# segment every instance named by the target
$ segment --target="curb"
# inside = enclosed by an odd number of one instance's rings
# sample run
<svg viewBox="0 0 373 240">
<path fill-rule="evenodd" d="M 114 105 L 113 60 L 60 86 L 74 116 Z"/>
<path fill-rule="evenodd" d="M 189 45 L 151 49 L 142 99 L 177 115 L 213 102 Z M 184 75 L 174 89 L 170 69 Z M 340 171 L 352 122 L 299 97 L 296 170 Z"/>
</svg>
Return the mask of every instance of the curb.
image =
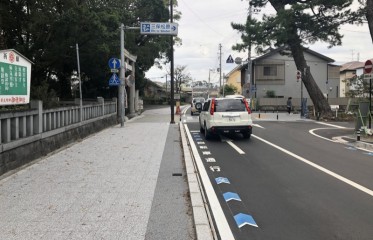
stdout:
<svg viewBox="0 0 373 240">
<path fill-rule="evenodd" d="M 373 144 L 372 144 L 365 142 L 361 141 L 358 141 L 350 143 L 352 144 L 357 148 L 367 151 L 373 151 Z"/>
<path fill-rule="evenodd" d="M 372 152 L 373 150 L 373 143 L 367 142 L 363 140 L 364 141 L 357 141 L 355 136 L 344 136 L 341 138 L 345 138 L 346 143 L 343 144 L 345 144 L 354 146 L 356 148 L 363 150 L 363 151 L 367 151 Z"/>
<path fill-rule="evenodd" d="M 184 157 L 185 164 L 189 189 L 192 208 L 193 213 L 193 217 L 197 239 L 198 240 L 211 240 L 215 239 L 212 230 L 209 220 L 209 217 L 207 213 L 208 209 L 207 203 L 204 201 L 204 197 L 201 191 L 200 186 L 200 182 L 199 177 L 197 174 L 198 172 L 195 168 L 194 162 L 190 151 L 188 141 L 185 132 L 184 125 L 181 123 L 179 123 Z"/>
</svg>

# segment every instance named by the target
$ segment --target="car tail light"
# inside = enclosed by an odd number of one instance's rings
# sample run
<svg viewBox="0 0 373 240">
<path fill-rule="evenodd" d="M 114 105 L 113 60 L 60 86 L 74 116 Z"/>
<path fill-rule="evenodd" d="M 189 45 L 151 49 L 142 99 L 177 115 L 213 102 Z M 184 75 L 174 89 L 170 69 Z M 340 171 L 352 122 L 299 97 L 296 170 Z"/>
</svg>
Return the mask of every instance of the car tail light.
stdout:
<svg viewBox="0 0 373 240">
<path fill-rule="evenodd" d="M 215 101 L 214 97 L 211 101 L 210 115 L 214 115 Z"/>
<path fill-rule="evenodd" d="M 245 106 L 248 113 L 249 114 L 251 114 L 251 110 L 246 99 L 244 99 Z"/>
</svg>

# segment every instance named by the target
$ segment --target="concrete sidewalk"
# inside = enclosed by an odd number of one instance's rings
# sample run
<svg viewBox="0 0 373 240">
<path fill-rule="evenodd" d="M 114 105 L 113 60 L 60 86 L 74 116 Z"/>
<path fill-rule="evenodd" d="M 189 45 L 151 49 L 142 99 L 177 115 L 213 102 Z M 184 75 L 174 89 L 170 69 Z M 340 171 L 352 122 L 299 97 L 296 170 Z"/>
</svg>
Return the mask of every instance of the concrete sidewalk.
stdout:
<svg viewBox="0 0 373 240">
<path fill-rule="evenodd" d="M 193 223 L 180 143 L 180 133 L 178 124 L 170 124 L 170 108 L 165 108 L 145 111 L 141 116 L 126 122 L 124 127 L 116 126 L 98 133 L 35 162 L 31 165 L 7 177 L 0 180 L 0 239 L 101 239 L 196 239 Z M 179 121 L 176 115 L 175 122 Z"/>
</svg>

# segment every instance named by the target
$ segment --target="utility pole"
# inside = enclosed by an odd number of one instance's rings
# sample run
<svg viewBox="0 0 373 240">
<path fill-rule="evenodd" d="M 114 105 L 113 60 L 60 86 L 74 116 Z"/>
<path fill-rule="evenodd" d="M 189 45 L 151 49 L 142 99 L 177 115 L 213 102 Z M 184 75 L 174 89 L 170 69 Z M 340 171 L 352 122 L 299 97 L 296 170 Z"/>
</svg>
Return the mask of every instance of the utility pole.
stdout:
<svg viewBox="0 0 373 240">
<path fill-rule="evenodd" d="M 174 118 L 174 50 L 173 48 L 174 42 L 172 34 L 170 37 L 171 45 L 170 49 L 171 61 L 170 71 L 171 77 L 171 90 L 170 88 L 171 94 L 170 104 L 171 112 L 171 119 L 170 123 L 173 124 L 175 123 Z M 170 22 L 173 23 L 173 0 L 170 0 Z"/>
<path fill-rule="evenodd" d="M 247 87 L 251 87 L 251 75 L 252 69 L 251 52 L 251 39 L 249 36 L 248 51 L 248 60 L 247 73 L 246 84 L 245 82 L 246 88 L 244 88 L 246 92 L 243 94 L 246 98 L 248 93 L 250 94 L 250 100 L 251 98 L 250 104 L 252 103 L 252 99 L 251 88 L 247 89 Z M 249 0 L 249 18 L 248 16 L 249 21 L 251 21 L 252 15 L 252 7 Z M 249 34 L 251 34 L 250 32 Z"/>
<path fill-rule="evenodd" d="M 222 50 L 222 46 L 223 45 L 219 44 L 219 77 L 220 89 L 222 86 L 222 74 L 221 76 L 222 68 L 221 70 L 222 64 L 222 60 L 221 62 L 222 58 L 222 53 L 221 48 Z M 223 87 L 224 89 L 224 86 Z"/>
</svg>

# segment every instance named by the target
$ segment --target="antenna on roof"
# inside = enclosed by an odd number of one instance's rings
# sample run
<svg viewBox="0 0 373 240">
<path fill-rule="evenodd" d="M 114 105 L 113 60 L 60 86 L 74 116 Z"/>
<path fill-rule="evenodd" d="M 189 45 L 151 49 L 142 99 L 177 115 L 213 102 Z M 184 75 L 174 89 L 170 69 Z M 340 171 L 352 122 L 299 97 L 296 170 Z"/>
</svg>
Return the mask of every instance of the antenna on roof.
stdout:
<svg viewBox="0 0 373 240">
<path fill-rule="evenodd" d="M 352 58 L 351 61 L 354 61 L 354 49 L 351 50 L 352 54 Z"/>
</svg>

